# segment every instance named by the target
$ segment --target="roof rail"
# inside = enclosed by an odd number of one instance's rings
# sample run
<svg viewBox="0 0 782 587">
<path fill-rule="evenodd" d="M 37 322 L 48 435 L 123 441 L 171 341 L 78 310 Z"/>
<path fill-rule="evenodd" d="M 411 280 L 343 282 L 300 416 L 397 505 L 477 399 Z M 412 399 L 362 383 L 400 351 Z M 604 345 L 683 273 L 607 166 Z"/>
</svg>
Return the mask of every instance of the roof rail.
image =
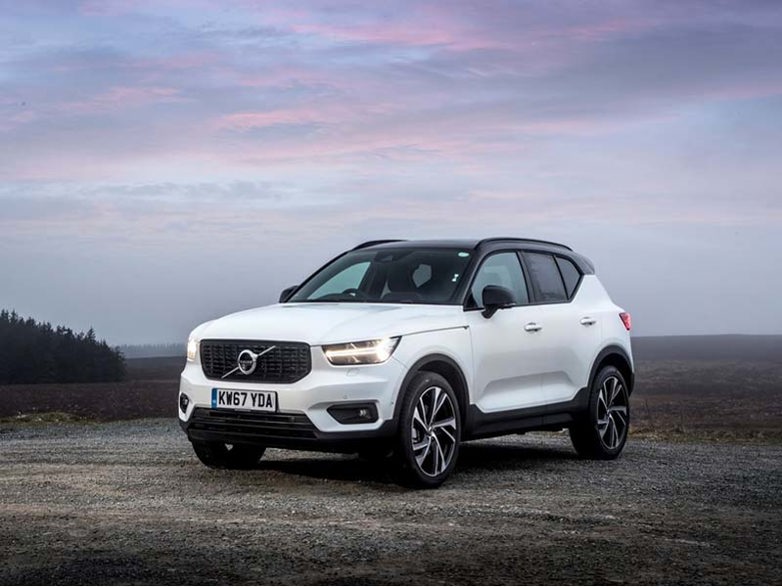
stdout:
<svg viewBox="0 0 782 587">
<path fill-rule="evenodd" d="M 551 241 L 537 239 L 510 237 L 493 237 L 491 238 L 486 238 L 481 240 L 477 243 L 476 248 L 484 244 L 492 242 L 512 241 L 517 242 L 524 242 L 556 246 L 561 247 L 572 252 L 572 248 L 563 244 Z"/>
<path fill-rule="evenodd" d="M 405 239 L 385 239 L 381 240 L 373 240 L 364 242 L 354 247 L 352 250 L 357 250 L 370 247 L 376 245 L 388 243 L 399 242 L 403 242 Z"/>
</svg>

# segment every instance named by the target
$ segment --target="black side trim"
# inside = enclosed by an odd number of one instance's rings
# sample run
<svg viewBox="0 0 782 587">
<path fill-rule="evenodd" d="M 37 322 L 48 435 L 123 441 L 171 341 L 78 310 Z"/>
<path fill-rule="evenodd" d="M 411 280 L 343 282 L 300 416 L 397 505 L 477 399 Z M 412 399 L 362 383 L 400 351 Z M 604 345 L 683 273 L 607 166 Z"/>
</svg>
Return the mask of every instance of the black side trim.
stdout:
<svg viewBox="0 0 782 587">
<path fill-rule="evenodd" d="M 585 387 L 580 389 L 572 400 L 553 404 L 498 412 L 484 413 L 477 406 L 470 404 L 467 425 L 465 429 L 465 440 L 490 437 L 506 434 L 536 430 L 559 429 L 573 423 L 580 414 L 587 410 L 589 398 L 589 388 Z"/>
<path fill-rule="evenodd" d="M 628 366 L 629 377 L 626 377 L 628 388 L 628 394 L 632 394 L 634 387 L 634 383 L 635 375 L 630 358 L 622 347 L 615 345 L 607 346 L 599 353 L 594 362 L 590 373 L 589 384 L 591 386 L 597 373 L 598 365 L 607 357 L 613 354 L 621 356 Z"/>
</svg>

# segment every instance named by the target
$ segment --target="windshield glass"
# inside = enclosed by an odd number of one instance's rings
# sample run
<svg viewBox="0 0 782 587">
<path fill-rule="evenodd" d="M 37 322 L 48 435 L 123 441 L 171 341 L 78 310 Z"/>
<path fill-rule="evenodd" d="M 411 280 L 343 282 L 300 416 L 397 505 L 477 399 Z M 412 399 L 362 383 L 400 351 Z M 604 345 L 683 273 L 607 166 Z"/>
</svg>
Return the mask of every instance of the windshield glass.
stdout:
<svg viewBox="0 0 782 587">
<path fill-rule="evenodd" d="M 288 301 L 293 302 L 327 302 L 445 304 L 456 303 L 452 299 L 471 257 L 471 252 L 456 249 L 434 248 L 408 249 L 361 250 L 348 253 L 333 262 L 320 271 L 301 287 Z"/>
</svg>

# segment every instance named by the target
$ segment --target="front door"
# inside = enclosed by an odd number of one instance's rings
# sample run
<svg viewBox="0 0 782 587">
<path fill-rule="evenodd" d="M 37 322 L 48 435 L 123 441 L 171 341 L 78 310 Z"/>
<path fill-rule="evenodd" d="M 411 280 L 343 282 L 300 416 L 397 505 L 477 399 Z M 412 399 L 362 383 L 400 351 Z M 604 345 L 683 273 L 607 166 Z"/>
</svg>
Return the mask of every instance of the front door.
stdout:
<svg viewBox="0 0 782 587">
<path fill-rule="evenodd" d="M 485 259 L 479 269 L 473 282 L 467 304 L 467 322 L 469 326 L 473 348 L 473 401 L 482 412 L 487 413 L 503 411 L 532 406 L 540 403 L 541 372 L 539 368 L 541 360 L 540 331 L 536 330 L 539 311 L 537 307 L 529 305 L 529 292 L 518 256 L 515 251 L 495 253 Z M 480 311 L 483 307 L 482 292 L 487 285 L 500 286 L 512 291 L 516 303 L 513 307 L 499 310 L 490 318 L 485 318 Z"/>
</svg>

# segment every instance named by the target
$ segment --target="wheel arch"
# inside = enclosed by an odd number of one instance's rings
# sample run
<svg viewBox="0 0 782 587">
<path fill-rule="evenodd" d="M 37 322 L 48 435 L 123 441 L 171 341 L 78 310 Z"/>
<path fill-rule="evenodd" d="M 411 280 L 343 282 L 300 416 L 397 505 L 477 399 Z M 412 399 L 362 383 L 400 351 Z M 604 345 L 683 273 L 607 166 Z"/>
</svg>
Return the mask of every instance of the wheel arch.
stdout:
<svg viewBox="0 0 782 587">
<path fill-rule="evenodd" d="M 628 388 L 628 394 L 632 394 L 634 387 L 634 372 L 631 359 L 625 349 L 617 345 L 611 345 L 603 349 L 597 356 L 594 362 L 590 373 L 589 382 L 589 388 L 591 389 L 594 382 L 595 378 L 601 369 L 607 366 L 612 366 L 618 369 L 624 378 Z"/>
<path fill-rule="evenodd" d="M 394 411 L 394 420 L 398 423 L 402 402 L 402 397 L 413 378 L 421 371 L 437 373 L 447 380 L 456 394 L 459 404 L 460 418 L 463 426 L 466 422 L 469 400 L 469 389 L 466 378 L 462 369 L 454 359 L 444 354 L 431 354 L 418 359 L 408 370 L 400 386 Z"/>
</svg>

